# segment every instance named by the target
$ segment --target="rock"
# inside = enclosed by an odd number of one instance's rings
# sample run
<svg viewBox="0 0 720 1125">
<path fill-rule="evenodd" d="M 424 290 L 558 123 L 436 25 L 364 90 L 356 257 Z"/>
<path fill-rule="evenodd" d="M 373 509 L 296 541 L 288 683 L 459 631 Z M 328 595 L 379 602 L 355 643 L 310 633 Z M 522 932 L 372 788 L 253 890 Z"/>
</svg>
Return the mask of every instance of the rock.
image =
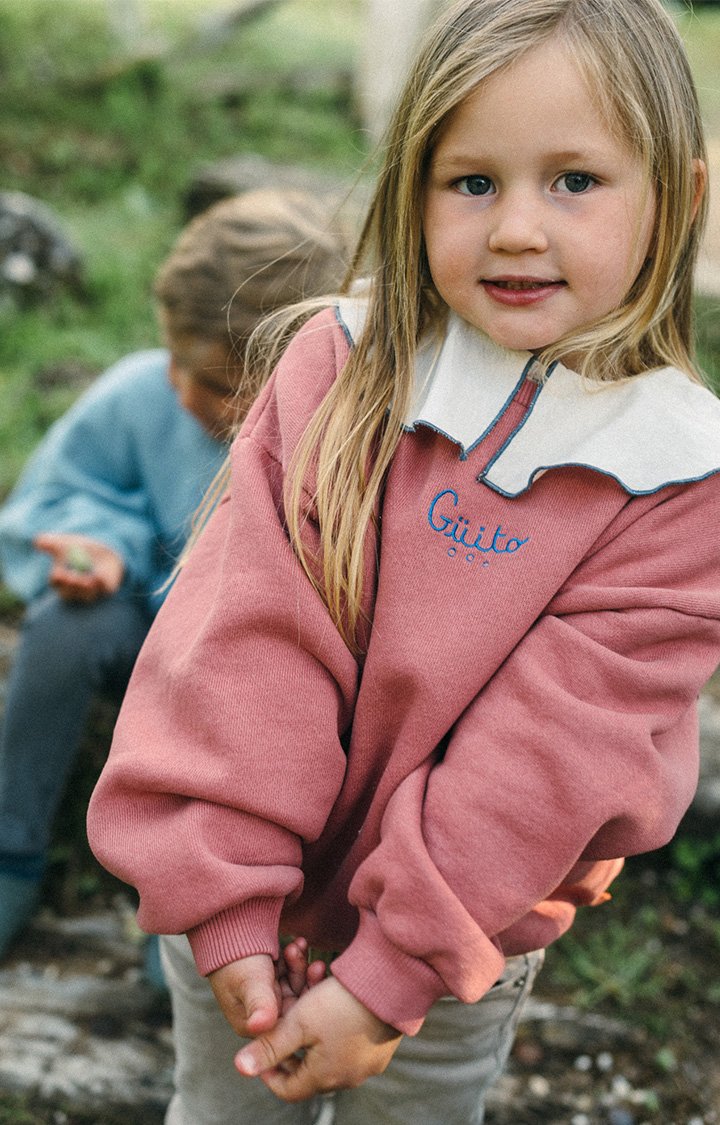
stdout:
<svg viewBox="0 0 720 1125">
<path fill-rule="evenodd" d="M 374 145 L 382 139 L 425 29 L 441 7 L 439 0 L 406 0 L 402 3 L 389 3 L 385 0 L 366 0 L 363 42 L 357 74 L 357 91 L 364 127 Z"/>
<path fill-rule="evenodd" d="M 699 706 L 700 724 L 701 770 L 698 791 L 692 806 L 692 815 L 706 820 L 710 819 L 720 823 L 720 702 L 715 696 L 714 691 L 708 690 L 701 695 Z"/>
<path fill-rule="evenodd" d="M 0 1089 L 33 1096 L 52 1105 L 60 1101 L 74 1111 L 121 1111 L 126 1121 L 158 1122 L 171 1095 L 173 1055 L 170 1034 L 169 1001 L 142 980 L 140 974 L 141 948 L 127 932 L 127 904 L 121 903 L 113 913 L 61 920 L 44 911 L 0 971 Z"/>
<path fill-rule="evenodd" d="M 359 217 L 367 202 L 368 187 L 357 185 L 342 176 L 330 176 L 311 169 L 275 163 L 255 154 L 250 154 L 220 160 L 199 167 L 184 194 L 183 205 L 186 219 L 188 220 L 224 198 L 247 191 L 270 187 L 282 189 L 305 191 L 328 201 L 329 208 L 334 209 L 347 203 L 353 224 L 359 223 Z M 347 200 L 352 190 L 353 199 Z"/>
<path fill-rule="evenodd" d="M 45 300 L 61 289 L 65 289 L 80 297 L 83 291 L 83 268 L 80 254 L 71 242 L 54 213 L 46 204 L 22 192 L 0 192 L 0 298 L 22 307 L 30 303 Z"/>
</svg>

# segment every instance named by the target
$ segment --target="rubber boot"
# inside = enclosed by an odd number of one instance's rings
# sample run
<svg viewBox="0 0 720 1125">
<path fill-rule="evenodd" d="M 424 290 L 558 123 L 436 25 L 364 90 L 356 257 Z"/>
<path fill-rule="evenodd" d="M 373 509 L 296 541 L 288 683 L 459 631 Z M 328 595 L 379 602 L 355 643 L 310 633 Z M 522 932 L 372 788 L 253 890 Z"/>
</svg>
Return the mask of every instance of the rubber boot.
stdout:
<svg viewBox="0 0 720 1125">
<path fill-rule="evenodd" d="M 167 992 L 167 985 L 162 966 L 160 954 L 159 939 L 158 934 L 149 934 L 145 945 L 142 977 L 149 984 L 159 991 Z"/>
</svg>

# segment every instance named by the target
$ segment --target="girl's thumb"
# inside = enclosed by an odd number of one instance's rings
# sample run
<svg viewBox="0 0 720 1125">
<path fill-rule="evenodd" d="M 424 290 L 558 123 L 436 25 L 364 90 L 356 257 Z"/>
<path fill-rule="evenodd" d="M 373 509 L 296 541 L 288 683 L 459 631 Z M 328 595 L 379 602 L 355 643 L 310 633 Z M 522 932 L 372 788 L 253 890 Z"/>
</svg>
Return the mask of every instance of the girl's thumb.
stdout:
<svg viewBox="0 0 720 1125">
<path fill-rule="evenodd" d="M 256 1035 L 266 1032 L 276 1024 L 278 1017 L 278 1004 L 272 982 L 253 981 L 251 988 L 244 995 L 244 1006 L 246 1014 L 245 1023 L 247 1034 Z"/>
<path fill-rule="evenodd" d="M 293 1028 L 291 1016 L 287 1015 L 272 1031 L 259 1037 L 239 1051 L 235 1058 L 235 1064 L 240 1073 L 248 1077 L 255 1077 L 267 1070 L 274 1069 L 301 1049 L 303 1045 L 300 1026 Z"/>
</svg>

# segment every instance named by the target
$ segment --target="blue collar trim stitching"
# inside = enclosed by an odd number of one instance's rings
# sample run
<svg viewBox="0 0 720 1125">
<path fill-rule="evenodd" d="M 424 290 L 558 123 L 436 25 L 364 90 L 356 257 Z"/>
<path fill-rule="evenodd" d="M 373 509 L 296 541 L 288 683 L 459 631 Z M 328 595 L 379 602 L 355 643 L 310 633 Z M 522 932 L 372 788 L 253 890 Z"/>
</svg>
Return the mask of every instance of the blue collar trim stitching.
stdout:
<svg viewBox="0 0 720 1125">
<path fill-rule="evenodd" d="M 542 390 L 558 365 L 558 360 L 551 365 L 546 374 L 544 382 L 538 384 L 526 412 L 521 420 L 508 436 L 504 442 L 485 466 L 476 479 L 482 483 L 487 483 L 486 478 L 487 474 L 508 446 L 529 420 Z M 525 373 L 535 361 L 534 355 L 525 369 Z M 528 489 L 532 481 L 527 484 Z"/>
<path fill-rule="evenodd" d="M 355 342 L 352 336 L 349 328 L 343 318 L 339 307 L 336 303 L 333 307 L 335 317 L 337 322 L 344 334 L 348 344 L 351 349 L 355 347 Z"/>
<path fill-rule="evenodd" d="M 460 440 L 437 427 L 432 423 L 423 419 L 416 419 L 412 424 L 402 427 L 407 432 L 415 432 L 416 425 L 421 425 L 439 434 L 461 448 L 461 461 L 467 460 L 470 454 L 487 436 L 502 418 L 515 397 L 536 360 L 535 356 L 531 355 L 523 369 L 521 375 L 498 412 L 485 429 L 469 446 L 465 447 Z M 526 421 L 527 415 L 505 442 L 503 448 Z M 538 384 L 537 390 L 533 397 L 528 413 L 529 414 L 543 384 Z M 554 364 L 548 375 L 554 369 Z"/>
<path fill-rule="evenodd" d="M 504 489 L 483 477 L 478 478 L 485 485 L 500 495 L 512 499 L 524 494 L 532 487 L 538 475 L 554 469 L 574 468 L 585 469 L 614 480 L 628 495 L 640 497 L 654 495 L 667 488 L 697 483 L 708 479 L 720 473 L 720 466 L 700 476 L 665 481 L 654 488 L 642 490 L 633 489 L 623 482 L 621 478 L 611 471 L 600 468 L 596 465 L 577 462 L 561 462 L 561 463 L 538 466 L 534 469 L 526 484 L 516 492 L 510 492 Z"/>
</svg>

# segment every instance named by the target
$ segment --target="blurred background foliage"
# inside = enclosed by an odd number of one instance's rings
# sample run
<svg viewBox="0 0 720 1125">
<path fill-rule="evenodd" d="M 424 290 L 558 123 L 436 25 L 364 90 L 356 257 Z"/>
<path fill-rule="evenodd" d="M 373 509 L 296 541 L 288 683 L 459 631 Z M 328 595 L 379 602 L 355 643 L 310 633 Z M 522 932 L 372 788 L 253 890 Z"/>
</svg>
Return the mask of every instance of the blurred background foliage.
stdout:
<svg viewBox="0 0 720 1125">
<path fill-rule="evenodd" d="M 51 204 L 86 263 L 87 289 L 84 300 L 61 296 L 48 305 L 18 312 L 11 304 L 0 305 L 0 445 L 0 497 L 8 491 L 26 457 L 50 422 L 66 409 L 81 388 L 76 380 L 46 380 L 42 373 L 57 363 L 93 374 L 130 350 L 159 342 L 150 295 L 153 274 L 183 224 L 182 198 L 194 171 L 208 161 L 251 152 L 287 164 L 297 162 L 353 179 L 366 158 L 366 143 L 353 105 L 352 83 L 361 19 L 361 0 L 290 0 L 270 6 L 266 14 L 234 30 L 207 13 L 229 11 L 228 3 L 211 5 L 196 0 L 144 0 L 140 41 L 124 41 L 108 18 L 114 0 L 0 0 L 0 190 L 22 190 Z"/>
</svg>

